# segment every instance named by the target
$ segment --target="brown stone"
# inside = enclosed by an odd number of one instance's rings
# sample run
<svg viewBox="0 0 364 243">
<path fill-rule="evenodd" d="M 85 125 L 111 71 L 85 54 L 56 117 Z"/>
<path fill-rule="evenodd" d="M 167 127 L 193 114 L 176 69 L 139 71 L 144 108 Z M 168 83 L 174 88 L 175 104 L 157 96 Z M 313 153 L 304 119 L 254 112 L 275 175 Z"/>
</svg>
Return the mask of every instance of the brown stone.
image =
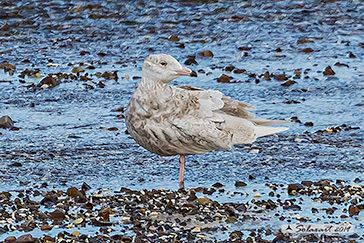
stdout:
<svg viewBox="0 0 364 243">
<path fill-rule="evenodd" d="M 78 189 L 76 187 L 72 187 L 67 190 L 67 195 L 70 197 L 74 197 L 77 195 Z"/>
<path fill-rule="evenodd" d="M 248 185 L 244 182 L 240 181 L 236 181 L 235 186 L 236 187 L 243 187 Z"/>
<path fill-rule="evenodd" d="M 275 76 L 275 79 L 278 81 L 284 81 L 288 80 L 288 77 L 284 74 L 279 74 Z"/>
<path fill-rule="evenodd" d="M 12 236 L 10 236 L 5 239 L 5 243 L 16 243 L 17 240 L 16 237 Z"/>
<path fill-rule="evenodd" d="M 4 128 L 5 129 L 9 128 L 13 126 L 13 122 L 11 118 L 8 116 L 2 116 L 0 119 L 0 128 Z"/>
<path fill-rule="evenodd" d="M 170 41 L 175 42 L 177 42 L 181 39 L 176 35 L 171 35 L 169 38 Z"/>
<path fill-rule="evenodd" d="M 46 76 L 48 77 L 43 78 L 37 86 L 38 87 L 40 87 L 44 85 L 48 85 L 49 88 L 52 88 L 60 84 L 60 81 L 56 80 L 55 78 L 50 75 Z"/>
<path fill-rule="evenodd" d="M 287 81 L 281 84 L 283 86 L 287 87 L 292 85 L 296 83 L 296 82 L 292 80 L 288 80 L 290 81 Z"/>
<path fill-rule="evenodd" d="M 33 237 L 31 234 L 25 234 L 27 235 L 23 235 L 18 238 L 16 242 L 19 243 L 31 243 L 35 242 L 36 239 L 34 238 Z"/>
<path fill-rule="evenodd" d="M 323 73 L 325 76 L 335 75 L 335 73 L 331 67 L 329 66 L 327 67 L 326 67 Z"/>
<path fill-rule="evenodd" d="M 110 215 L 112 211 L 112 209 L 108 207 L 101 209 L 99 213 L 98 212 L 98 216 L 99 216 L 105 221 L 109 222 L 110 220 Z"/>
<path fill-rule="evenodd" d="M 305 49 L 300 49 L 299 52 L 306 53 L 311 53 L 315 51 L 311 48 L 303 48 Z"/>
<path fill-rule="evenodd" d="M 314 43 L 314 40 L 308 39 L 299 39 L 298 41 L 297 39 L 297 44 L 303 44 L 310 43 Z"/>
<path fill-rule="evenodd" d="M 49 225 L 42 225 L 41 227 L 41 231 L 48 231 L 52 230 L 53 227 Z"/>
<path fill-rule="evenodd" d="M 55 211 L 50 214 L 52 215 L 50 215 L 53 220 L 63 220 L 65 218 L 65 214 L 62 210 L 58 209 L 55 210 Z"/>
<path fill-rule="evenodd" d="M 360 212 L 359 208 L 355 205 L 351 205 L 349 208 L 349 214 L 351 217 L 359 214 Z"/>
<path fill-rule="evenodd" d="M 289 184 L 287 188 L 288 194 L 291 195 L 295 195 L 296 192 L 302 189 L 304 189 L 304 188 L 301 184 L 297 183 L 295 184 Z"/>
<path fill-rule="evenodd" d="M 199 54 L 204 57 L 214 57 L 214 56 L 213 52 L 209 50 L 206 50 L 199 53 Z"/>
<path fill-rule="evenodd" d="M 217 80 L 217 82 L 224 83 L 229 83 L 231 80 L 233 78 L 225 74 L 222 74 Z"/>
</svg>

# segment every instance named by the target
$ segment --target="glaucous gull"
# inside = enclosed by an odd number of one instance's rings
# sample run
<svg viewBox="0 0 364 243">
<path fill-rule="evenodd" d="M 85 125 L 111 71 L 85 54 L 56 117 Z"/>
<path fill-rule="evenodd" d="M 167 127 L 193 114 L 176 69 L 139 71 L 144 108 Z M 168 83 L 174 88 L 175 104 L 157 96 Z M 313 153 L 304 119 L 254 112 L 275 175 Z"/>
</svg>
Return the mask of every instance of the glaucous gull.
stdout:
<svg viewBox="0 0 364 243">
<path fill-rule="evenodd" d="M 165 54 L 155 54 L 147 57 L 143 65 L 141 81 L 128 105 L 126 112 L 126 126 L 129 133 L 138 144 L 153 153 L 163 156 L 169 156 L 180 155 L 180 168 L 179 181 L 180 187 L 184 187 L 184 175 L 186 155 L 199 154 L 217 150 L 226 150 L 237 144 L 253 143 L 258 137 L 270 135 L 287 130 L 287 127 L 268 127 L 267 125 L 285 122 L 281 120 L 270 120 L 257 118 L 247 110 L 255 107 L 227 97 L 219 91 L 213 90 L 206 90 L 189 86 L 173 86 L 168 83 L 181 76 L 195 76 L 194 72 L 188 68 L 184 67 L 172 56 Z"/>
</svg>

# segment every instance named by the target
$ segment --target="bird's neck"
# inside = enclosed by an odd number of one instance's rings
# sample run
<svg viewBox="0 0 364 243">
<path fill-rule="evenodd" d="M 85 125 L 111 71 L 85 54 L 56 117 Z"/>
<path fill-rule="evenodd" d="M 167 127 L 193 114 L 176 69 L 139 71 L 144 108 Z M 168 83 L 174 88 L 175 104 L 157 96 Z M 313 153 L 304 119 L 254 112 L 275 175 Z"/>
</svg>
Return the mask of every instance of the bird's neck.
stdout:
<svg viewBox="0 0 364 243">
<path fill-rule="evenodd" d="M 169 85 L 165 83 L 157 82 L 152 79 L 148 78 L 142 77 L 141 83 L 139 85 L 138 89 L 149 92 L 151 92 L 163 90 L 169 89 Z"/>
</svg>

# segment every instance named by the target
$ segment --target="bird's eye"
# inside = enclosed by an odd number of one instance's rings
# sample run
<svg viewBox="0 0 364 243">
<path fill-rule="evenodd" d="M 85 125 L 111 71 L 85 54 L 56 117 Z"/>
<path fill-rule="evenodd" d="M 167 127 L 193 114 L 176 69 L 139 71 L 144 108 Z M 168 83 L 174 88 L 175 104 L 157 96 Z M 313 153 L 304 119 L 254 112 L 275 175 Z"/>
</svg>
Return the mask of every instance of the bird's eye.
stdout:
<svg viewBox="0 0 364 243">
<path fill-rule="evenodd" d="M 163 61 L 161 61 L 160 64 L 161 65 L 165 67 L 166 65 L 167 67 L 167 62 Z"/>
</svg>

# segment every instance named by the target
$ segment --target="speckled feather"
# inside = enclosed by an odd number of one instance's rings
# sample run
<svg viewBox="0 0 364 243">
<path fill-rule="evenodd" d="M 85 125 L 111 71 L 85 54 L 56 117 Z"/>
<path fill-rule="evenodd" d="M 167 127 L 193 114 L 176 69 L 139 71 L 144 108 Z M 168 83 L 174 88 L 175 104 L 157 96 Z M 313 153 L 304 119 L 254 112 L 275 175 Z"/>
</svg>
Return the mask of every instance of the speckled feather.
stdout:
<svg viewBox="0 0 364 243">
<path fill-rule="evenodd" d="M 173 86 L 168 83 L 175 78 L 166 76 L 159 79 L 159 75 L 163 76 L 163 66 L 157 66 L 161 59 L 171 63 L 169 69 L 183 68 L 174 58 L 168 55 L 161 54 L 149 56 L 144 64 L 142 79 L 140 84 L 129 103 L 126 114 L 126 120 L 127 130 L 139 145 L 154 153 L 164 156 L 196 154 L 202 154 L 206 152 L 231 148 L 234 144 L 251 143 L 262 134 L 267 135 L 285 130 L 286 128 L 263 127 L 264 133 L 260 129 L 259 120 L 246 109 L 253 107 L 225 96 L 219 91 L 213 90 L 205 90 L 189 86 Z M 266 119 L 259 119 L 265 123 L 270 123 Z"/>
</svg>

